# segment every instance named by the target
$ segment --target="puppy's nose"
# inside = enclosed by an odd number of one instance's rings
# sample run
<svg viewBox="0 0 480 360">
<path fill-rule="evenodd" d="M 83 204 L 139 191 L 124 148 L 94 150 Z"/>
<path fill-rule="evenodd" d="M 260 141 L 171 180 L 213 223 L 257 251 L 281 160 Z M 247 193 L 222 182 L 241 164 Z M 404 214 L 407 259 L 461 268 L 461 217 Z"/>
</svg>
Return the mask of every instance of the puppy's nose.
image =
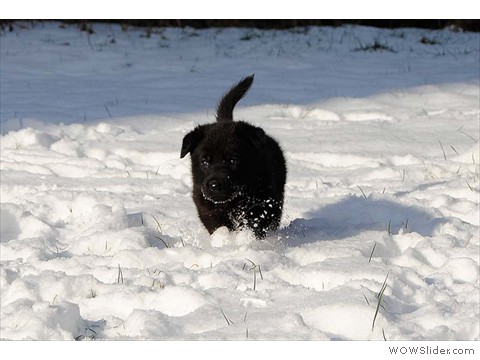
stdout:
<svg viewBox="0 0 480 360">
<path fill-rule="evenodd" d="M 214 179 L 213 179 L 209 181 L 207 185 L 208 185 L 209 190 L 212 192 L 218 192 L 220 189 L 220 185 L 218 180 Z"/>
</svg>

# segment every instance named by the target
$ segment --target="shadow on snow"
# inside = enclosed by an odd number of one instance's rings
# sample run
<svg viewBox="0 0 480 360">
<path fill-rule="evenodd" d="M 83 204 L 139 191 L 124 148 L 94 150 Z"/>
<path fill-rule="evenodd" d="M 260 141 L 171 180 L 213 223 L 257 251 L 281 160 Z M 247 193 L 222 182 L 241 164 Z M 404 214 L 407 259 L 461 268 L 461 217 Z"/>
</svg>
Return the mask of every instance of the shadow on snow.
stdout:
<svg viewBox="0 0 480 360">
<path fill-rule="evenodd" d="M 280 236 L 288 246 L 300 246 L 304 244 L 325 240 L 337 240 L 352 237 L 368 231 L 383 231 L 397 234 L 402 228 L 410 232 L 416 232 L 424 236 L 432 236 L 438 223 L 430 213 L 423 209 L 412 206 L 407 206 L 388 200 L 382 200 L 360 197 L 349 197 L 336 203 L 321 207 L 305 214 L 305 218 L 299 218 L 294 220 L 286 227 L 280 230 Z"/>
</svg>

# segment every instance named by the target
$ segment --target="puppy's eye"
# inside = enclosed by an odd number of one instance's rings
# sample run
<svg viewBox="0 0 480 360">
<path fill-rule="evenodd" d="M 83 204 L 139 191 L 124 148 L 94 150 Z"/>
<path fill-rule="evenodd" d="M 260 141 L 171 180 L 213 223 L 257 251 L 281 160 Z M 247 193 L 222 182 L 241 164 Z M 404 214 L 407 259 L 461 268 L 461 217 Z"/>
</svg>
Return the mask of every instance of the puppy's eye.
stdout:
<svg viewBox="0 0 480 360">
<path fill-rule="evenodd" d="M 202 159 L 201 160 L 201 164 L 204 168 L 208 168 L 209 167 L 209 163 L 208 159 L 204 158 Z"/>
<path fill-rule="evenodd" d="M 229 164 L 233 166 L 237 166 L 239 164 L 239 160 L 236 158 L 230 158 L 228 161 Z"/>
</svg>

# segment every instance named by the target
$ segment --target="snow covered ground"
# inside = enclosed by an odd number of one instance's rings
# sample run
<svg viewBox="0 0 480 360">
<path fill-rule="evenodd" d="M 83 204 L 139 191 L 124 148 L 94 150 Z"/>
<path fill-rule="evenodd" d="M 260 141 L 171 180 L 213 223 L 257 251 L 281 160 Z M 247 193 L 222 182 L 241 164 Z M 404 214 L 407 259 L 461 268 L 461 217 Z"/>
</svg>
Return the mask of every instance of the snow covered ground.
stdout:
<svg viewBox="0 0 480 360">
<path fill-rule="evenodd" d="M 306 340 L 479 340 L 479 114 L 479 34 L 409 29 L 385 30 L 362 27 L 314 28 L 274 31 L 247 29 L 156 29 L 149 37 L 144 30 L 93 24 L 93 35 L 56 23 L 20 24 L 0 35 L 1 127 L 1 339 L 83 339 Z M 262 127 L 282 144 L 289 165 L 282 230 L 263 241 L 256 241 L 248 231 L 229 233 L 221 228 L 210 237 L 198 219 L 191 195 L 190 160 L 179 158 L 182 137 L 195 125 L 213 121 L 213 110 L 222 93 L 243 76 L 256 73 L 254 85 L 234 115 Z"/>
</svg>

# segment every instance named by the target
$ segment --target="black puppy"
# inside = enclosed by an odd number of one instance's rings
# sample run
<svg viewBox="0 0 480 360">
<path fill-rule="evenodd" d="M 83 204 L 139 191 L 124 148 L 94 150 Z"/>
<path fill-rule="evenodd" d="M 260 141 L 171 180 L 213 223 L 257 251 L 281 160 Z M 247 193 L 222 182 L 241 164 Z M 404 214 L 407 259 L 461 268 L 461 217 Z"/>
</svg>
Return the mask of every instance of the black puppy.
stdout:
<svg viewBox="0 0 480 360">
<path fill-rule="evenodd" d="M 260 128 L 241 121 L 233 122 L 233 110 L 238 101 L 246 94 L 252 84 L 254 75 L 243 79 L 229 90 L 222 98 L 217 108 L 216 123 L 198 126 L 184 137 L 181 152 L 181 159 L 190 152 L 192 167 L 193 189 L 193 200 L 196 205 L 199 217 L 211 235 L 219 227 L 225 226 L 231 231 L 245 226 L 252 229 L 257 238 L 264 238 L 268 231 L 277 229 L 281 218 L 286 177 L 286 168 L 284 156 L 277 142 L 269 136 Z"/>
</svg>

